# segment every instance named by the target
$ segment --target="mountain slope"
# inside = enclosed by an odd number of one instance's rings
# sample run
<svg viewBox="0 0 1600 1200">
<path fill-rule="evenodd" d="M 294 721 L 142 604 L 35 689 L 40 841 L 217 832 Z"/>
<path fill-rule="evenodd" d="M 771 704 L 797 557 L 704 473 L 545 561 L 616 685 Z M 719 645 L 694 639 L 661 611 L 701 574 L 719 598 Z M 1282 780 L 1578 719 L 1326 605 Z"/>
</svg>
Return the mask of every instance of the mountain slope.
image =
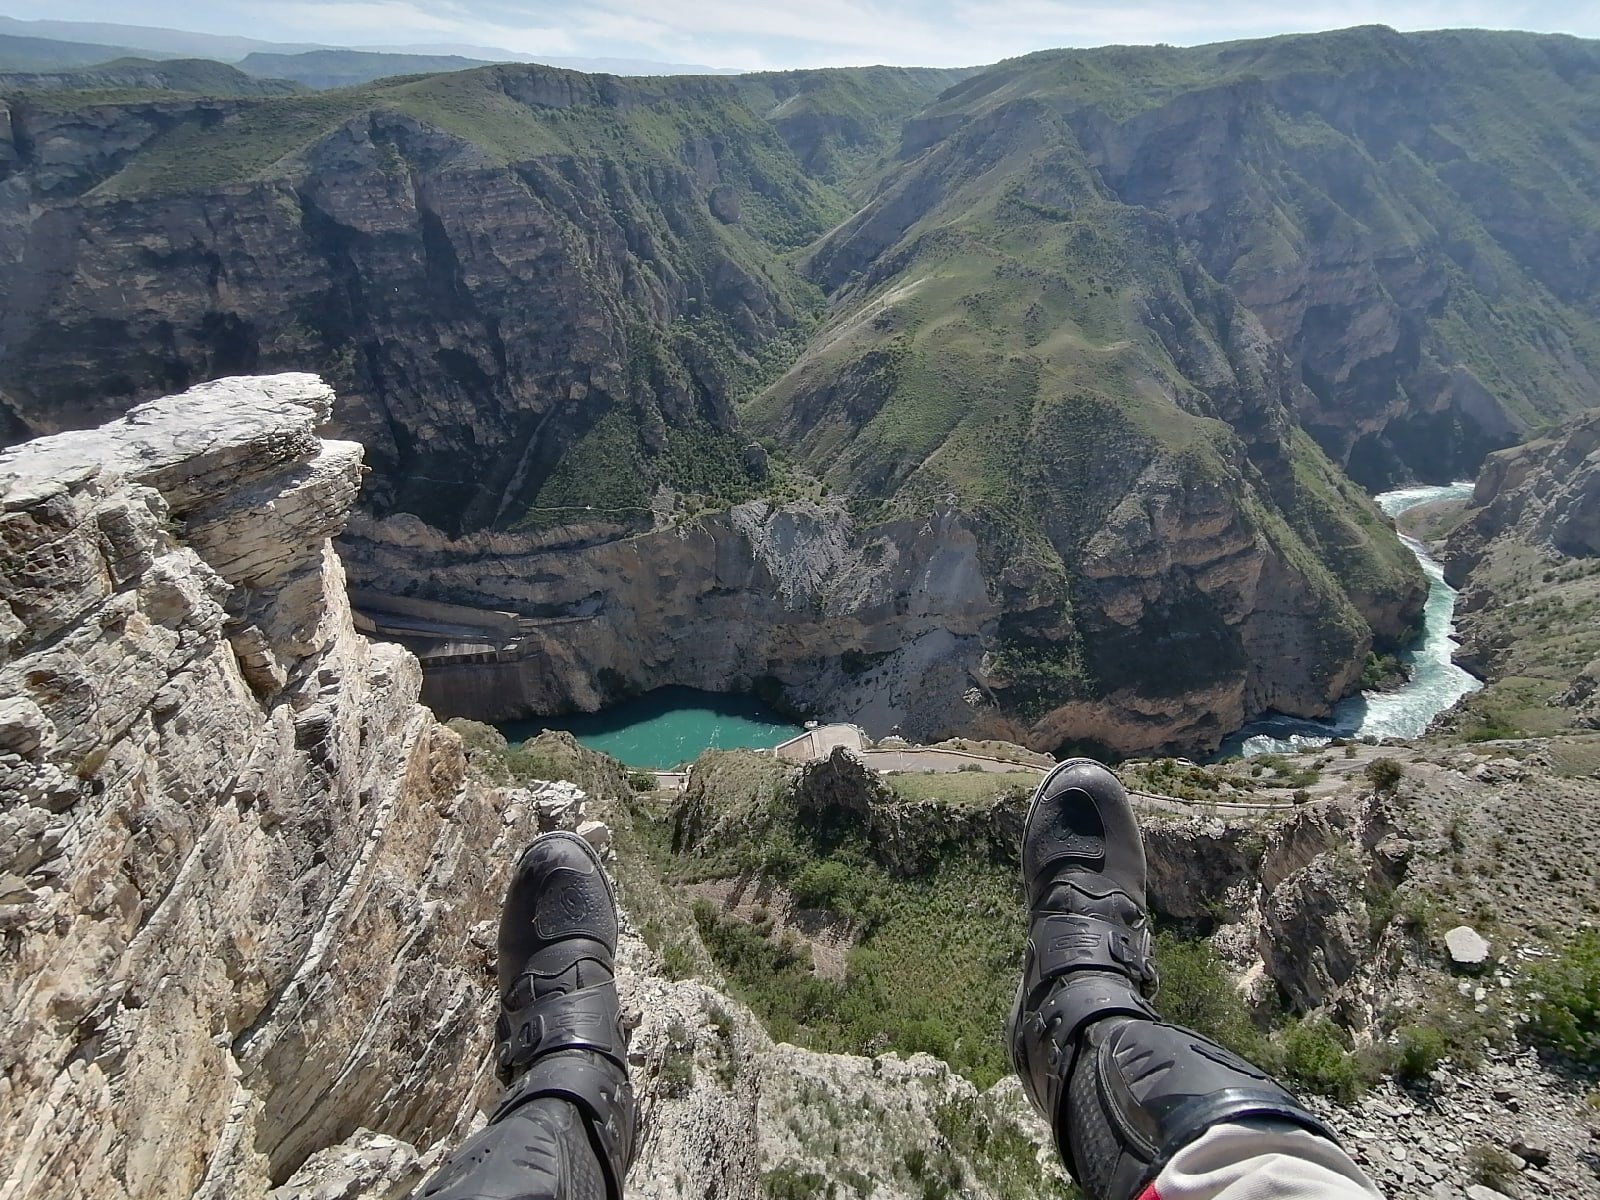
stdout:
<svg viewBox="0 0 1600 1200">
<path fill-rule="evenodd" d="M 253 76 L 276 79 L 288 79 L 318 89 L 358 86 L 388 77 L 464 70 L 490 65 L 487 61 L 458 56 L 381 53 L 328 49 L 291 54 L 254 52 L 239 60 L 237 69 Z"/>
<path fill-rule="evenodd" d="M 1309 389 L 1296 412 L 1330 454 L 1370 485 L 1413 473 L 1440 483 L 1474 468 L 1487 449 L 1593 402 L 1600 365 L 1600 329 L 1595 318 L 1600 272 L 1600 147 L 1589 133 L 1600 98 L 1600 44 L 1575 38 L 1462 31 L 1405 35 L 1379 27 L 1187 49 L 1161 47 L 1047 52 L 1004 63 L 954 89 L 908 128 L 909 149 L 1019 102 L 1040 105 L 1064 118 L 1098 178 L 1119 200 L 1166 214 L 1204 267 L 1243 301 L 1290 355 Z"/>
<path fill-rule="evenodd" d="M 816 293 L 777 263 L 776 250 L 806 243 L 840 215 L 836 200 L 800 172 L 777 135 L 719 81 L 623 82 L 529 67 L 506 67 L 263 103 L 157 102 L 96 109 L 93 122 L 26 99 L 11 105 L 12 168 L 20 177 L 0 246 L 45 292 L 14 275 L 7 297 L 3 396 L 15 422 L 32 430 L 89 423 L 157 384 L 290 363 L 318 366 L 350 396 L 341 416 L 379 469 L 371 503 L 413 511 L 444 528 L 516 524 L 535 510 L 599 500 L 637 520 L 660 473 L 740 475 L 729 400 L 804 323 Z M 93 283 L 99 269 L 129 281 L 112 294 Z M 637 464 L 621 475 L 604 467 L 619 455 Z M 36 221 L 34 202 L 51 204 L 49 221 Z M 74 247 L 89 244 L 93 270 Z"/>
<path fill-rule="evenodd" d="M 14 105 L 0 256 L 6 264 L 0 394 L 8 438 L 101 418 L 145 394 L 226 371 L 311 366 L 339 384 L 341 429 L 369 445 L 368 516 L 346 542 L 361 584 L 564 624 L 452 671 L 446 693 L 474 716 L 596 705 L 664 683 L 772 688 L 809 710 L 921 735 L 980 730 L 1045 747 L 1200 748 L 1262 708 L 1315 715 L 1355 682 L 1371 644 L 1403 639 L 1417 611 L 1422 581 L 1385 522 L 1351 484 L 1470 472 L 1488 449 L 1586 402 L 1600 355 L 1594 294 L 1600 167 L 1588 129 L 1600 99 L 1596 45 L 1562 37 L 1364 30 L 1218 46 L 1045 52 L 966 74 L 875 69 L 636 81 L 508 65 L 264 101 L 154 98 L 112 106 L 58 93 Z"/>
<path fill-rule="evenodd" d="M 122 46 L 96 44 L 0 33 L 0 69 L 19 72 L 68 70 L 103 63 L 116 58 L 134 56 L 148 53 Z"/>
<path fill-rule="evenodd" d="M 177 59 L 157 61 L 130 56 L 76 69 L 0 73 L 0 91 L 52 90 L 101 93 L 174 91 L 213 96 L 240 97 L 289 95 L 304 90 L 301 85 L 284 78 L 256 78 L 230 66 L 205 59 Z"/>
<path fill-rule="evenodd" d="M 856 492 L 858 514 L 878 519 L 950 506 L 982 515 L 989 578 L 1012 583 L 986 673 L 1006 709 L 1029 719 L 1028 740 L 1098 725 L 1100 745 L 1124 743 L 1152 712 L 1171 720 L 1177 697 L 1205 694 L 1223 722 L 1236 710 L 1314 709 L 1349 686 L 1348 665 L 1365 655 L 1371 636 L 1402 638 L 1421 595 L 1414 565 L 1375 513 L 1294 425 L 1288 411 L 1301 392 L 1285 360 L 1248 313 L 1195 262 L 1166 220 L 1108 197 L 1059 115 L 1028 97 L 974 117 L 905 166 L 870 203 L 813 249 L 806 269 L 835 293 L 835 313 L 791 371 L 750 408 L 751 425 L 789 442 L 833 485 Z"/>
</svg>

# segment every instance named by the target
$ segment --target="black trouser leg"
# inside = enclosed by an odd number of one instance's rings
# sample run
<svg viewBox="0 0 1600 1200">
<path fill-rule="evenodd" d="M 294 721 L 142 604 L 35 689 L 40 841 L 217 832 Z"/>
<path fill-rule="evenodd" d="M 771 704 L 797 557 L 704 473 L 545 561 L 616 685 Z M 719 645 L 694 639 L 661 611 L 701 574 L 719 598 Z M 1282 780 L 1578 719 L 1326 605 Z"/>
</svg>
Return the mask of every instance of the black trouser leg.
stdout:
<svg viewBox="0 0 1600 1200">
<path fill-rule="evenodd" d="M 426 1200 L 607 1200 L 606 1180 L 587 1129 L 573 1104 L 559 1098 L 542 1097 L 527 1101 L 463 1143 L 417 1195 Z"/>
</svg>

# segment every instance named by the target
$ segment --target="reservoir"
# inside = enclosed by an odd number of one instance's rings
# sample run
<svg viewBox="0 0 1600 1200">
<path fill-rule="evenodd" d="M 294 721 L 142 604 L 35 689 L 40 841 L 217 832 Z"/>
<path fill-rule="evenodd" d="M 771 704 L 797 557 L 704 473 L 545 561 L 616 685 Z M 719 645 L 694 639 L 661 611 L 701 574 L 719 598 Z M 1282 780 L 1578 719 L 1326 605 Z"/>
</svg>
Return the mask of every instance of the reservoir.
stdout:
<svg viewBox="0 0 1600 1200">
<path fill-rule="evenodd" d="M 581 744 L 613 756 L 630 767 L 665 771 L 694 760 L 703 750 L 769 748 L 804 731 L 801 726 L 769 710 L 753 696 L 713 693 L 682 687 L 661 688 L 593 714 L 543 717 L 499 726 L 501 733 L 514 745 L 547 729 L 571 732 Z"/>
<path fill-rule="evenodd" d="M 1420 541 L 1402 534 L 1402 540 L 1417 558 L 1429 580 L 1422 637 L 1399 656 L 1412 672 L 1409 682 L 1391 691 L 1362 693 L 1339 702 L 1328 722 L 1315 722 L 1273 715 L 1247 726 L 1224 743 L 1220 755 L 1291 752 L 1303 746 L 1324 744 L 1333 737 L 1420 737 L 1435 716 L 1482 686 L 1479 681 L 1451 661 L 1456 646 L 1453 621 L 1457 592 L 1445 582 L 1443 570 Z M 1378 494 L 1374 500 L 1391 518 L 1418 506 L 1442 500 L 1467 498 L 1473 490 L 1471 482 L 1406 488 Z"/>
</svg>

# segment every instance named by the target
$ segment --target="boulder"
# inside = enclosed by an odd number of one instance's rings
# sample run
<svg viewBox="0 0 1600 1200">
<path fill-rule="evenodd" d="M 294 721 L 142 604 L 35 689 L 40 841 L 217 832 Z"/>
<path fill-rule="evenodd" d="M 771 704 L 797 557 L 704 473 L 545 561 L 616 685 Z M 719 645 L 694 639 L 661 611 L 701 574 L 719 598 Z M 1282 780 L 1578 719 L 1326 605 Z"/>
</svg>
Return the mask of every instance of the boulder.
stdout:
<svg viewBox="0 0 1600 1200">
<path fill-rule="evenodd" d="M 1453 928 L 1445 934 L 1445 941 L 1452 965 L 1458 968 L 1470 970 L 1480 968 L 1488 961 L 1490 944 L 1471 926 L 1462 925 Z"/>
</svg>

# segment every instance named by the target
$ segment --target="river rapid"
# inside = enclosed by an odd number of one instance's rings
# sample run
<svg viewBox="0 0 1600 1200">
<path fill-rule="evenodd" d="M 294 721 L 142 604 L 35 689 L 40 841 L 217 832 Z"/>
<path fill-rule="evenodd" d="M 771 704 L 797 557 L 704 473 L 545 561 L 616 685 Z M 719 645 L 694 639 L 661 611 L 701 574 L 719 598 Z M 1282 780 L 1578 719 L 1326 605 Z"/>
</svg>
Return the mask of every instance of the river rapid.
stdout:
<svg viewBox="0 0 1600 1200">
<path fill-rule="evenodd" d="M 1434 717 L 1483 685 L 1472 675 L 1454 664 L 1454 612 L 1458 593 L 1445 582 L 1442 568 L 1422 543 L 1402 533 L 1402 541 L 1414 553 L 1429 580 L 1422 637 L 1399 656 L 1412 673 L 1408 683 L 1386 692 L 1364 692 L 1338 703 L 1330 720 L 1319 722 L 1274 715 L 1252 723 L 1224 743 L 1219 756 L 1291 752 L 1302 747 L 1324 745 L 1333 737 L 1413 738 L 1422 735 Z M 1412 508 L 1442 500 L 1466 498 L 1473 491 L 1471 482 L 1448 485 L 1413 487 L 1381 493 L 1374 500 L 1393 518 Z"/>
</svg>

